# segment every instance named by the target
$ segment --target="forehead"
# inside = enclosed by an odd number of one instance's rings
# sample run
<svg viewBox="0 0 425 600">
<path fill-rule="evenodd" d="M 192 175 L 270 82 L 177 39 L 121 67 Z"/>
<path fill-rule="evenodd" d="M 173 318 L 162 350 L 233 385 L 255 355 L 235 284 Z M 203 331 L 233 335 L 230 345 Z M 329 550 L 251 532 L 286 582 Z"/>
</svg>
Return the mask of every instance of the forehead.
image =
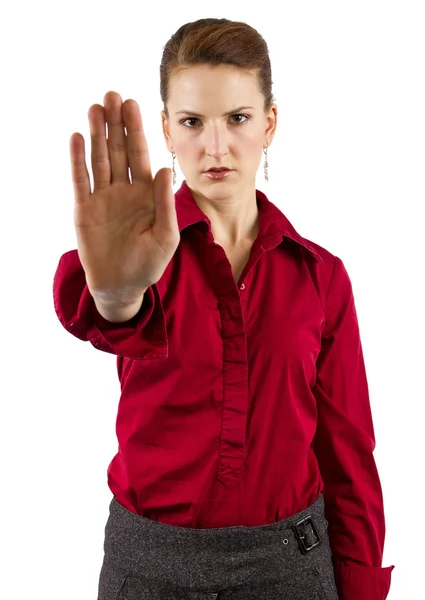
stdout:
<svg viewBox="0 0 425 600">
<path fill-rule="evenodd" d="M 170 87 L 169 104 L 178 109 L 180 104 L 185 106 L 190 98 L 193 109 L 195 104 L 202 103 L 203 106 L 213 101 L 215 105 L 219 102 L 239 105 L 256 102 L 260 94 L 257 78 L 253 73 L 227 65 L 212 66 L 208 65 L 194 65 L 172 74 L 170 78 Z"/>
</svg>

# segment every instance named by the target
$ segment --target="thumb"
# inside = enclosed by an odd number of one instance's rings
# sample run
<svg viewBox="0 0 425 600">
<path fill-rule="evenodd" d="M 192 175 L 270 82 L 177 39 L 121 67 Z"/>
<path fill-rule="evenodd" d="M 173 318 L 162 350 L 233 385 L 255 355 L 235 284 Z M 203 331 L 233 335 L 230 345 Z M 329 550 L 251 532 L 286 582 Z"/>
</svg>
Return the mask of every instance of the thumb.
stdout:
<svg viewBox="0 0 425 600">
<path fill-rule="evenodd" d="M 161 168 L 158 172 L 153 182 L 153 190 L 155 206 L 155 223 L 154 227 L 157 232 L 178 232 L 178 226 L 174 193 L 172 187 L 172 170 L 169 168 Z"/>
</svg>

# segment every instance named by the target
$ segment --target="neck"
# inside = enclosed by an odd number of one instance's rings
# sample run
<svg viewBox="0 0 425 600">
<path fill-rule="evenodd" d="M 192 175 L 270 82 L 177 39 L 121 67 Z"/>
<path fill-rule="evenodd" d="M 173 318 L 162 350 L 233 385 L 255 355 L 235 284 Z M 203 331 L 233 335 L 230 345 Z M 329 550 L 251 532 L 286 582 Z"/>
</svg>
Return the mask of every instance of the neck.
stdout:
<svg viewBox="0 0 425 600">
<path fill-rule="evenodd" d="M 193 197 L 200 208 L 209 219 L 211 223 L 211 228 L 213 235 L 215 241 L 229 248 L 236 247 L 248 243 L 252 243 L 257 237 L 259 230 L 259 210 L 257 204 L 255 187 L 245 198 L 223 197 L 215 199 L 208 198 L 192 190 Z"/>
</svg>

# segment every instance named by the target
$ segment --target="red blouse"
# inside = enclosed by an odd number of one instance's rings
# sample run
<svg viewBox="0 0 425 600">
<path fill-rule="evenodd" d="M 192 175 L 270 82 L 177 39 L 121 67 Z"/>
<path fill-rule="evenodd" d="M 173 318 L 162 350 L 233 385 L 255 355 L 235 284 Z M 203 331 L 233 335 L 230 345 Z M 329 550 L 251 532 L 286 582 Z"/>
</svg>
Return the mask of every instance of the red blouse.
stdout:
<svg viewBox="0 0 425 600">
<path fill-rule="evenodd" d="M 99 314 L 89 291 L 77 249 L 62 254 L 53 281 L 54 308 L 62 326 L 70 333 L 102 351 L 116 355 L 121 390 L 116 425 L 119 449 L 107 468 L 108 485 L 118 501 L 129 510 L 155 521 L 184 527 L 205 528 L 261 525 L 279 521 L 310 506 L 322 490 L 340 600 L 386 600 L 394 566 L 382 567 L 385 526 L 383 496 L 373 452 L 376 445 L 363 354 L 351 282 L 342 260 L 317 244 L 300 236 L 283 213 L 260 190 L 256 190 L 260 230 L 238 283 L 223 248 L 214 242 L 209 218 L 199 209 L 185 180 L 175 195 L 181 241 L 161 279 L 147 290 L 139 313 L 125 323 L 110 323 Z"/>
</svg>

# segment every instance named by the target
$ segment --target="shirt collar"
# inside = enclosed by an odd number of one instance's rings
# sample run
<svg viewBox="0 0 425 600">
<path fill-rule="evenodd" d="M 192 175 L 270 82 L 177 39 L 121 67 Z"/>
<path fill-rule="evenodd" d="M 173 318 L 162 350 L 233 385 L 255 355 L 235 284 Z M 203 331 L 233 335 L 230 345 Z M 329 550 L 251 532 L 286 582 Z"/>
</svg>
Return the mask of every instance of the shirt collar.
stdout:
<svg viewBox="0 0 425 600">
<path fill-rule="evenodd" d="M 294 242 L 300 245 L 310 252 L 314 257 L 321 261 L 323 260 L 319 253 L 311 246 L 307 240 L 300 235 L 279 208 L 270 201 L 264 193 L 256 189 L 257 204 L 259 209 L 259 232 L 258 236 L 262 238 L 261 242 L 265 249 L 271 248 L 276 246 L 276 236 L 282 239 L 285 237 Z M 191 191 L 184 179 L 181 187 L 175 194 L 176 208 L 178 224 L 180 232 L 187 227 L 203 221 L 207 223 L 209 230 L 211 230 L 211 224 L 210 220 L 207 216 L 200 208 L 195 201 Z"/>
</svg>

